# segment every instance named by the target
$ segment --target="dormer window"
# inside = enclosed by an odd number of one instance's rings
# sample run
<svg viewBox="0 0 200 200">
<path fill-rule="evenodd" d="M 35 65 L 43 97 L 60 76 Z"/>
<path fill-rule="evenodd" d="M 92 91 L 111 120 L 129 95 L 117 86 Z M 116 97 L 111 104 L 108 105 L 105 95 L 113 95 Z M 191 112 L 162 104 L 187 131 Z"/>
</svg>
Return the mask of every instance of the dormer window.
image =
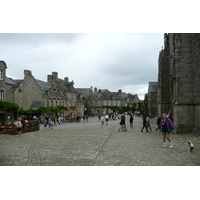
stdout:
<svg viewBox="0 0 200 200">
<path fill-rule="evenodd" d="M 0 80 L 4 80 L 3 79 L 4 70 L 2 69 L 0 69 Z"/>
</svg>

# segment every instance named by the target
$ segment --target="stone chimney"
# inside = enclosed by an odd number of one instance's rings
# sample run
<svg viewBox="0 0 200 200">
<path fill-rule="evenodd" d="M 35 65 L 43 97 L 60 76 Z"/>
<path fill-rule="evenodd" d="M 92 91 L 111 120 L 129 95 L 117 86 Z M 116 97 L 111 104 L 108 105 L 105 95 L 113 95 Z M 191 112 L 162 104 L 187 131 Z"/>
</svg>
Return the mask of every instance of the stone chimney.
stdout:
<svg viewBox="0 0 200 200">
<path fill-rule="evenodd" d="M 58 72 L 52 72 L 52 75 L 56 78 L 58 78 Z"/>
<path fill-rule="evenodd" d="M 28 75 L 32 75 L 32 72 L 29 70 L 24 70 L 24 74 L 25 76 Z"/>
<path fill-rule="evenodd" d="M 47 77 L 47 81 L 48 83 L 52 83 L 53 82 L 52 77 L 52 75 L 48 75 Z"/>
<path fill-rule="evenodd" d="M 97 88 L 95 86 L 94 91 L 95 92 L 97 92 Z"/>
<path fill-rule="evenodd" d="M 102 95 L 102 92 L 100 88 L 98 91 L 99 96 L 100 95 Z"/>
<path fill-rule="evenodd" d="M 67 77 L 64 78 L 65 82 L 69 83 L 67 82 L 69 82 L 69 78 Z"/>
</svg>

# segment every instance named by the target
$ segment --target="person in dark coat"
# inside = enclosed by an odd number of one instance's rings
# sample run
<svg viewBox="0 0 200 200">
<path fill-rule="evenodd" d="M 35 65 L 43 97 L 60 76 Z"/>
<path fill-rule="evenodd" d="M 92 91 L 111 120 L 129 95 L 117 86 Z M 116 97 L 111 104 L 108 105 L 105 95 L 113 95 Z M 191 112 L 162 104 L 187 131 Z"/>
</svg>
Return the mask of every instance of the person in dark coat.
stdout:
<svg viewBox="0 0 200 200">
<path fill-rule="evenodd" d="M 131 115 L 129 120 L 130 122 L 130 128 L 133 128 L 133 120 L 134 120 L 132 115 Z"/>
<path fill-rule="evenodd" d="M 121 120 L 119 124 L 122 126 L 118 129 L 118 131 L 119 133 L 122 128 L 122 131 L 126 132 L 127 131 L 126 128 L 125 122 L 126 118 L 125 115 L 122 115 L 121 118 Z"/>
<path fill-rule="evenodd" d="M 156 131 L 159 129 L 161 132 L 161 127 L 160 122 L 162 118 L 163 117 L 158 117 L 157 122 L 158 128 L 157 126 Z"/>
<path fill-rule="evenodd" d="M 142 133 L 144 128 L 146 128 L 146 132 L 149 132 L 147 128 L 147 125 L 146 116 L 143 116 L 143 128 L 141 130 Z"/>
</svg>

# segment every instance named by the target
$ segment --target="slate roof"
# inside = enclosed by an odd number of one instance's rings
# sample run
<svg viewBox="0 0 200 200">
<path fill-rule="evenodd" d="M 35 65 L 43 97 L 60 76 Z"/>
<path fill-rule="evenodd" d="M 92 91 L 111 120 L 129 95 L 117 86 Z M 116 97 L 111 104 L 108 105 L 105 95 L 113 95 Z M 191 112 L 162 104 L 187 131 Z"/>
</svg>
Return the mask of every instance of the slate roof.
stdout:
<svg viewBox="0 0 200 200">
<path fill-rule="evenodd" d="M 36 79 L 37 82 L 44 91 L 49 91 L 50 88 L 56 85 L 54 85 L 54 84 L 43 81 Z"/>
<path fill-rule="evenodd" d="M 50 83 L 36 79 L 36 80 L 41 88 L 43 89 L 41 90 L 44 90 L 46 94 L 46 98 L 48 99 L 52 99 L 52 97 L 50 97 L 48 92 L 50 89 L 51 88 L 55 86 L 53 83 Z M 62 95 L 62 99 L 65 99 L 65 97 L 66 96 Z"/>
<path fill-rule="evenodd" d="M 126 93 L 122 92 L 121 95 L 117 92 L 111 92 L 107 89 L 102 89 L 101 92 L 94 92 L 93 94 L 93 98 L 94 100 L 95 96 L 98 96 L 98 99 L 101 100 L 111 100 L 114 96 L 115 100 L 122 100 L 127 98 L 128 96 Z"/>
<path fill-rule="evenodd" d="M 9 78 L 7 76 L 5 81 L 7 85 L 8 84 L 15 85 L 15 83 Z"/>
<path fill-rule="evenodd" d="M 15 91 L 19 85 L 20 85 L 23 80 L 24 79 L 14 79 L 11 81 L 15 84 L 14 89 Z"/>
<path fill-rule="evenodd" d="M 80 97 L 81 98 L 86 97 L 84 98 L 89 98 L 90 94 L 91 88 L 75 88 L 76 91 L 81 94 Z"/>
</svg>

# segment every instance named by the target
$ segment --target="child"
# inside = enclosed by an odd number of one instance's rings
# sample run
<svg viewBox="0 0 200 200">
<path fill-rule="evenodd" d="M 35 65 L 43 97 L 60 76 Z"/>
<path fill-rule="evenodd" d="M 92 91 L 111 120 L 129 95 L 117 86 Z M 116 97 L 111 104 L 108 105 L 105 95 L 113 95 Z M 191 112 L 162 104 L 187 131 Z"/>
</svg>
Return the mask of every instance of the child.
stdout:
<svg viewBox="0 0 200 200">
<path fill-rule="evenodd" d="M 50 127 L 52 131 L 54 125 L 54 121 L 52 120 L 49 124 L 49 129 Z"/>
</svg>

